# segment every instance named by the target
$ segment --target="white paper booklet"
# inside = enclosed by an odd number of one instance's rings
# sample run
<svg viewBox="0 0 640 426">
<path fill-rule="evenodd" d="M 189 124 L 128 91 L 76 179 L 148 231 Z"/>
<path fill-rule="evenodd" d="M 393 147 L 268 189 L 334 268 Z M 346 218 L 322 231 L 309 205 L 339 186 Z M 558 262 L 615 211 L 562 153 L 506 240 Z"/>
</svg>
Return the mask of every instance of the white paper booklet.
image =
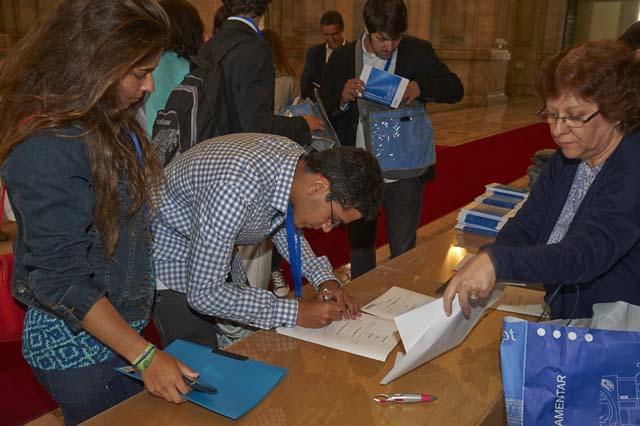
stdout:
<svg viewBox="0 0 640 426">
<path fill-rule="evenodd" d="M 394 286 L 382 295 L 366 305 L 362 308 L 362 312 L 366 312 L 377 317 L 392 320 L 397 316 L 412 310 L 433 300 L 435 298 L 403 288 Z"/>
<path fill-rule="evenodd" d="M 354 320 L 344 320 L 332 323 L 322 329 L 311 329 L 298 326 L 291 328 L 280 327 L 276 329 L 277 333 L 377 360 L 384 361 L 392 349 L 396 346 L 400 339 L 393 318 L 434 299 L 425 295 L 398 287 L 393 287 L 379 297 L 365 306 L 361 317 Z"/>
<path fill-rule="evenodd" d="M 399 342 L 399 337 L 394 322 L 386 319 L 379 318 L 363 313 L 360 317 L 354 320 L 344 320 L 334 322 L 323 328 L 314 329 L 297 326 L 292 328 L 285 327 L 277 328 L 276 331 L 280 334 L 351 353 L 384 362 L 389 353 Z"/>
<path fill-rule="evenodd" d="M 379 382 L 385 385 L 414 369 L 462 343 L 468 334 L 481 317 L 485 309 L 501 297 L 501 289 L 496 287 L 490 299 L 485 305 L 472 308 L 470 318 L 465 319 L 460 308 L 457 295 L 453 302 L 452 315 L 447 318 L 444 312 L 442 299 L 437 299 L 425 305 L 394 318 L 407 354 L 397 352 L 394 368 Z"/>
</svg>

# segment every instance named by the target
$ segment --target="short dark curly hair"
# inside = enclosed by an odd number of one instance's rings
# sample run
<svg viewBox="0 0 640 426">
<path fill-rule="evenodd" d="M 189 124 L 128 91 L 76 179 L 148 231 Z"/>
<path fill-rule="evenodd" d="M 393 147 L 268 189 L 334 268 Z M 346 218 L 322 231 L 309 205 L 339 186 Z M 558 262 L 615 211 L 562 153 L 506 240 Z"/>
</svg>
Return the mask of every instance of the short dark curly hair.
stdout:
<svg viewBox="0 0 640 426">
<path fill-rule="evenodd" d="M 272 0 L 223 0 L 224 6 L 228 15 L 228 16 L 241 15 L 248 15 L 263 16 Z"/>
<path fill-rule="evenodd" d="M 630 134 L 640 129 L 640 72 L 640 62 L 636 58 L 635 51 L 621 41 L 603 40 L 582 42 L 561 52 L 547 61 L 541 69 L 536 86 L 536 91 L 544 101 L 566 95 L 576 96 L 584 100 L 596 103 L 602 116 L 607 120 L 618 125 L 623 134 Z"/>
<path fill-rule="evenodd" d="M 384 182 L 379 164 L 375 157 L 363 149 L 352 147 L 340 147 L 318 152 L 314 152 L 304 157 L 307 170 L 313 173 L 318 173 L 327 178 L 330 184 L 330 193 L 327 197 L 327 201 L 338 201 L 344 209 L 354 208 L 361 213 L 365 220 L 372 220 L 376 218 L 379 212 L 382 200 Z"/>
</svg>

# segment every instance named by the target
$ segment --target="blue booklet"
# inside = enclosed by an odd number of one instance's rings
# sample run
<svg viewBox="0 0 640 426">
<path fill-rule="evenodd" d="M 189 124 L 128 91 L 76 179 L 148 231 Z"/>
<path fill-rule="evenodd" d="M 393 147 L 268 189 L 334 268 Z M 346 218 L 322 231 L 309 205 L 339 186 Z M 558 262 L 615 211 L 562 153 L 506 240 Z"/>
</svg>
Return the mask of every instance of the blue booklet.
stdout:
<svg viewBox="0 0 640 426">
<path fill-rule="evenodd" d="M 519 208 L 525 200 L 521 198 L 488 191 L 488 192 L 476 198 L 475 202 L 491 205 L 510 209 Z"/>
<path fill-rule="evenodd" d="M 525 190 L 518 188 L 502 184 L 494 183 L 485 185 L 485 188 L 490 192 L 520 199 L 528 199 L 529 192 Z"/>
<path fill-rule="evenodd" d="M 362 98 L 367 100 L 385 105 L 394 108 L 398 108 L 406 90 L 409 80 L 399 76 L 364 64 L 360 78 L 365 84 L 364 92 L 362 94 Z"/>
<path fill-rule="evenodd" d="M 481 226 L 472 225 L 468 224 L 460 224 L 460 223 L 456 225 L 456 228 L 465 232 L 470 232 L 490 237 L 494 237 L 498 235 L 499 231 L 494 229 L 488 228 Z"/>
<path fill-rule="evenodd" d="M 176 340 L 164 350 L 194 370 L 200 373 L 199 380 L 215 388 L 217 392 L 209 393 L 193 390 L 185 397 L 190 401 L 205 408 L 235 420 L 249 411 L 254 407 L 279 383 L 286 373 L 286 369 L 261 362 L 241 357 L 212 352 L 212 348 L 180 340 Z M 115 370 L 142 381 L 140 374 L 128 365 Z"/>
<path fill-rule="evenodd" d="M 514 216 L 518 209 L 512 209 L 481 203 L 475 201 L 461 208 L 459 215 L 459 219 L 468 215 L 472 215 L 477 217 L 481 217 L 493 220 L 497 222 L 505 222 L 510 218 Z"/>
</svg>

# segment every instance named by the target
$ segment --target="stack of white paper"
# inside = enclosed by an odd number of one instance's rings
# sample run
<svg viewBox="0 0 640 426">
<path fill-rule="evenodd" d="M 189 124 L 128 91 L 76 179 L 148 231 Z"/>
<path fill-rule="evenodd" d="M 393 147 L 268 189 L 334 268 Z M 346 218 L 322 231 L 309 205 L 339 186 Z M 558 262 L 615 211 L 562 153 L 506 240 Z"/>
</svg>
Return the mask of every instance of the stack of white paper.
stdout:
<svg viewBox="0 0 640 426">
<path fill-rule="evenodd" d="M 317 329 L 311 329 L 298 326 L 291 328 L 277 328 L 278 333 L 306 341 L 381 361 L 385 360 L 391 350 L 396 346 L 400 339 L 393 318 L 432 300 L 434 298 L 419 293 L 394 286 L 382 295 L 362 308 L 362 316 L 354 320 L 345 320 L 334 322 L 323 328 Z"/>
<path fill-rule="evenodd" d="M 453 303 L 451 316 L 447 318 L 444 312 L 442 299 L 437 299 L 423 306 L 406 313 L 395 318 L 396 325 L 400 333 L 407 354 L 398 353 L 392 370 L 379 382 L 384 385 L 390 382 L 436 357 L 462 343 L 465 338 L 481 317 L 485 309 L 500 298 L 502 291 L 498 287 L 493 293 L 491 299 L 483 306 L 473 307 L 469 319 L 464 318 L 456 295 Z"/>
<path fill-rule="evenodd" d="M 280 327 L 276 331 L 280 334 L 366 357 L 380 361 L 384 361 L 390 352 L 399 342 L 395 324 L 391 321 L 366 314 L 362 315 L 354 320 L 344 320 L 334 322 L 325 327 L 317 329 L 306 328 L 298 326 L 291 328 Z"/>
</svg>

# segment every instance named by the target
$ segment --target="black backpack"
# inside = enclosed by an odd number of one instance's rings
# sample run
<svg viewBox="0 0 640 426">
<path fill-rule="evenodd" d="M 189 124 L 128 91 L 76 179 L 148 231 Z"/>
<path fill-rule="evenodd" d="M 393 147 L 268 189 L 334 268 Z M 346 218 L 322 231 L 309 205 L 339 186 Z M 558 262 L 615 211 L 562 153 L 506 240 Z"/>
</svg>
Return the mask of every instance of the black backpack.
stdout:
<svg viewBox="0 0 640 426">
<path fill-rule="evenodd" d="M 228 53 L 240 44 L 241 40 L 228 49 L 213 56 L 209 44 L 205 45 L 197 57 L 191 57 L 192 71 L 171 92 L 164 109 L 157 112 L 152 131 L 152 143 L 165 167 L 177 156 L 196 144 L 200 142 L 219 135 L 228 133 L 229 111 L 225 103 L 225 90 L 223 70 L 220 63 Z"/>
</svg>

